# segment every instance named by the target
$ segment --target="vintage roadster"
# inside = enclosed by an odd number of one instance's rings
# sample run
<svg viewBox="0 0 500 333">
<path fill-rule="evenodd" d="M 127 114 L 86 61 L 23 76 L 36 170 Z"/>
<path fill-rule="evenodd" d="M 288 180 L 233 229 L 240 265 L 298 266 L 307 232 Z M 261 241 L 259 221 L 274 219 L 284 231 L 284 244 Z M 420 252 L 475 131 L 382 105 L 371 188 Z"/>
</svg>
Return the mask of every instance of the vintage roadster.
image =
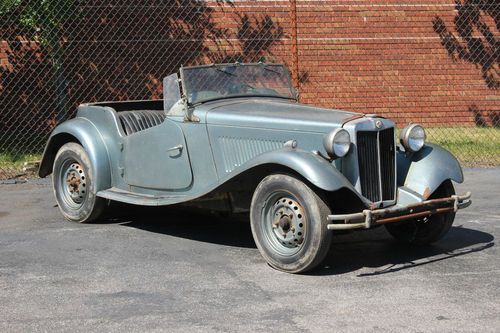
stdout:
<svg viewBox="0 0 500 333">
<path fill-rule="evenodd" d="M 256 245 L 267 262 L 277 269 L 295 273 L 307 271 L 320 264 L 329 249 L 333 230 L 366 229 L 382 225 L 399 241 L 422 244 L 437 242 L 450 229 L 457 210 L 470 205 L 470 193 L 456 196 L 452 182 L 463 182 L 461 166 L 450 153 L 436 145 L 427 143 L 424 128 L 416 123 L 403 128 L 396 143 L 395 122 L 372 114 L 360 114 L 299 104 L 285 66 L 273 64 L 241 64 L 237 63 L 187 67 L 163 79 L 164 100 L 92 103 L 80 105 L 76 117 L 57 126 L 51 135 L 46 147 L 39 171 L 41 178 L 53 173 L 53 188 L 58 205 L 63 215 L 71 221 L 88 222 L 98 219 L 110 200 L 139 205 L 191 205 L 216 211 L 249 212 L 252 232 Z"/>
</svg>

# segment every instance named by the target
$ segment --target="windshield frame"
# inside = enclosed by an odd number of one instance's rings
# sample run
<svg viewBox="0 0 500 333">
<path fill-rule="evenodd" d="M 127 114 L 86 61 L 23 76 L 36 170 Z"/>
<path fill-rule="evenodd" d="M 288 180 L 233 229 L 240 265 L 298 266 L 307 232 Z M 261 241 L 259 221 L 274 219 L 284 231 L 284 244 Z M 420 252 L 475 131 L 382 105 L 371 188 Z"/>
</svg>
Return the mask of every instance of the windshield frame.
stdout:
<svg viewBox="0 0 500 333">
<path fill-rule="evenodd" d="M 287 67 L 283 64 L 267 63 L 258 62 L 260 63 L 223 63 L 203 65 L 196 66 L 182 67 L 179 70 L 182 88 L 182 92 L 185 97 L 186 103 L 189 106 L 195 106 L 207 102 L 226 99 L 237 98 L 242 98 L 246 97 L 251 98 L 256 97 L 271 98 L 275 98 L 298 101 L 297 91 L 292 83 L 292 79 Z M 220 96 L 202 99 L 198 100 L 194 103 L 190 102 L 188 97 L 189 91 L 185 79 L 184 70 L 188 70 L 204 68 L 214 68 L 223 67 L 226 66 L 261 66 L 265 68 L 268 67 L 282 67 L 283 73 L 286 77 L 289 88 L 290 86 L 291 97 L 273 94 L 235 94 L 227 96 Z"/>
</svg>

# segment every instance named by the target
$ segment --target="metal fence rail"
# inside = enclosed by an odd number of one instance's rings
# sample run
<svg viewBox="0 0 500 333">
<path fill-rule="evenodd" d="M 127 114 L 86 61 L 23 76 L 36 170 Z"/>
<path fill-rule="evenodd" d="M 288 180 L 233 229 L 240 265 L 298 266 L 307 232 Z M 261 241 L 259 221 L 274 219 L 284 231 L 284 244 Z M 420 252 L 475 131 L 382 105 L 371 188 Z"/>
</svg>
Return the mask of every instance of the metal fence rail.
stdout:
<svg viewBox="0 0 500 333">
<path fill-rule="evenodd" d="M 59 123 L 73 116 L 79 103 L 96 101 L 162 98 L 161 78 L 177 70 L 179 66 L 219 62 L 284 62 L 291 71 L 303 103 L 376 114 L 394 118 L 400 126 L 410 121 L 423 122 L 429 129 L 429 139 L 444 145 L 468 165 L 500 165 L 500 2 L 484 0 L 359 1 L 265 0 L 171 0 L 167 1 L 109 0 L 0 0 L 0 179 L 33 176 L 23 168 L 25 162 L 39 159 L 50 131 Z"/>
</svg>

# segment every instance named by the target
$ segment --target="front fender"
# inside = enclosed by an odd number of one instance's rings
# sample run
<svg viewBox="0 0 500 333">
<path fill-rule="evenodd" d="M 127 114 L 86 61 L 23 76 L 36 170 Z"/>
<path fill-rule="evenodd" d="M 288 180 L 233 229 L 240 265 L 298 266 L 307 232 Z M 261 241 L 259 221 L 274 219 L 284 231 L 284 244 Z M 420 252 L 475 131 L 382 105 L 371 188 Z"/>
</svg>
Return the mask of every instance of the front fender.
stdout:
<svg viewBox="0 0 500 333">
<path fill-rule="evenodd" d="M 313 153 L 304 150 L 289 148 L 283 148 L 283 149 L 272 151 L 259 155 L 235 170 L 237 174 L 261 165 L 270 164 L 275 164 L 287 167 L 295 171 L 317 187 L 325 191 L 330 192 L 336 191 L 342 188 L 346 188 L 356 194 L 365 204 L 368 201 L 360 195 L 345 176 L 340 172 L 329 162 L 323 158 Z M 234 172 L 230 175 L 234 177 Z"/>
<path fill-rule="evenodd" d="M 63 123 L 56 127 L 51 134 L 44 151 L 39 171 L 39 176 L 44 177 L 52 173 L 52 169 L 55 156 L 60 147 L 66 143 L 77 140 L 83 146 L 88 155 L 93 168 L 91 172 L 96 191 L 107 189 L 111 186 L 111 172 L 108 153 L 101 135 L 93 123 L 84 118 L 74 118 Z"/>
<path fill-rule="evenodd" d="M 443 148 L 434 144 L 427 144 L 419 151 L 412 154 L 407 154 L 404 152 L 397 152 L 397 161 L 398 185 L 406 187 L 416 192 L 422 196 L 424 200 L 428 198 L 445 180 L 452 180 L 459 183 L 463 182 L 463 173 L 458 161 L 453 155 Z"/>
</svg>

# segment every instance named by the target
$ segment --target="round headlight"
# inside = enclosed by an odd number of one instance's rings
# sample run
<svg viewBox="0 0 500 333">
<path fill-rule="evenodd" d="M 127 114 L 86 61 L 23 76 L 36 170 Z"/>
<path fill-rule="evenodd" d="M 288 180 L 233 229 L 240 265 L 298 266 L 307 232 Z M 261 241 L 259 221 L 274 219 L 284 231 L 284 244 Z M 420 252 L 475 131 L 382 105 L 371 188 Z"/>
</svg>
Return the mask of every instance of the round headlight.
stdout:
<svg viewBox="0 0 500 333">
<path fill-rule="evenodd" d="M 326 151 L 331 158 L 337 158 L 344 157 L 349 151 L 351 142 L 349 133 L 345 129 L 339 128 L 327 134 L 324 139 L 324 146 Z"/>
<path fill-rule="evenodd" d="M 424 129 L 421 125 L 417 124 L 410 124 L 403 129 L 400 133 L 400 141 L 406 150 L 412 152 L 416 152 L 420 150 L 424 146 L 426 138 L 426 134 Z"/>
</svg>

